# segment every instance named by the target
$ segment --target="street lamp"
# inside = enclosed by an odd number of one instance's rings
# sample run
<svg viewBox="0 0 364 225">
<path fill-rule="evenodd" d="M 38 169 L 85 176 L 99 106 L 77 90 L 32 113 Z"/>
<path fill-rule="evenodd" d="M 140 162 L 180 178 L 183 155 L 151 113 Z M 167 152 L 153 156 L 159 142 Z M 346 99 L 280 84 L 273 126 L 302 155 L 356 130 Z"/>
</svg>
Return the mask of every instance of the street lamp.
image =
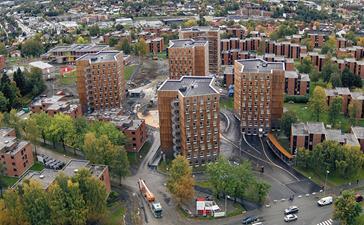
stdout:
<svg viewBox="0 0 364 225">
<path fill-rule="evenodd" d="M 330 172 L 328 169 L 326 172 L 326 174 L 324 186 L 324 195 L 325 197 L 326 190 L 326 186 L 328 175 Z"/>
</svg>

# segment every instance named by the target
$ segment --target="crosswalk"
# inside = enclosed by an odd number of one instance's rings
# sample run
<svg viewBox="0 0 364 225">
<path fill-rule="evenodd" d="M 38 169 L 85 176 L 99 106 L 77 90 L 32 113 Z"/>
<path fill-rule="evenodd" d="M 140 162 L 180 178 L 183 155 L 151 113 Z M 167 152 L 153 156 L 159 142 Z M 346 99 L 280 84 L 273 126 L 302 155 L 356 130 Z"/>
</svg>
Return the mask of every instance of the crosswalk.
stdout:
<svg viewBox="0 0 364 225">
<path fill-rule="evenodd" d="M 324 221 L 316 225 L 331 225 L 333 222 L 333 220 L 331 219 Z"/>
</svg>

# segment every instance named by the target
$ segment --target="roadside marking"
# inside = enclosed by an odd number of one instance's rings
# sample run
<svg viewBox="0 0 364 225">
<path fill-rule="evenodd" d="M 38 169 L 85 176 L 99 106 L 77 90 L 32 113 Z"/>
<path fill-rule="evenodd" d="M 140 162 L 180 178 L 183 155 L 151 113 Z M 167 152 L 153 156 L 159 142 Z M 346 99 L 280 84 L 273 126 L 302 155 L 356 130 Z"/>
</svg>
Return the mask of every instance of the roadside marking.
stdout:
<svg viewBox="0 0 364 225">
<path fill-rule="evenodd" d="M 316 225 L 331 225 L 333 222 L 333 220 L 331 219 L 324 221 Z"/>
</svg>

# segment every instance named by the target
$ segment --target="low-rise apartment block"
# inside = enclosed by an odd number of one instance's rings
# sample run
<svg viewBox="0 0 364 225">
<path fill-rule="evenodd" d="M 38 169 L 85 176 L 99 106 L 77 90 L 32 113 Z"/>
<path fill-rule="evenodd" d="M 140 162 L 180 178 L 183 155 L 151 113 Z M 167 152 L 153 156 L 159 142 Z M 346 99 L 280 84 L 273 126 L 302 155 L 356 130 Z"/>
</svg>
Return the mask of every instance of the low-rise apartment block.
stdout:
<svg viewBox="0 0 364 225">
<path fill-rule="evenodd" d="M 65 166 L 62 170 L 44 169 L 41 171 L 35 171 L 29 170 L 22 176 L 20 178 L 11 188 L 15 188 L 22 185 L 23 182 L 27 180 L 34 180 L 38 182 L 45 191 L 56 181 L 57 176 L 61 173 L 69 177 L 75 176 L 81 169 L 85 169 L 90 171 L 92 175 L 101 181 L 105 185 L 107 193 L 110 193 L 111 189 L 109 171 L 108 166 L 104 165 L 95 164 L 89 163 L 91 162 L 87 160 L 71 159 Z"/>
<path fill-rule="evenodd" d="M 240 120 L 242 132 L 249 135 L 255 135 L 269 132 L 272 129 L 279 128 L 279 121 L 283 113 L 284 76 L 285 70 L 284 63 L 278 62 L 268 62 L 262 59 L 250 59 L 246 60 L 236 60 L 234 66 L 234 111 L 236 115 Z"/>
<path fill-rule="evenodd" d="M 15 129 L 11 128 L 0 128 L 0 163 L 2 163 L 4 167 L 4 171 L 6 176 L 16 177 L 20 176 L 32 166 L 34 162 L 33 156 L 32 145 L 28 141 L 18 140 L 16 137 Z"/>
<path fill-rule="evenodd" d="M 204 40 L 196 41 L 191 39 L 171 40 L 168 48 L 169 74 L 169 79 L 179 79 L 183 76 L 187 75 L 190 76 L 207 76 L 209 73 L 209 58 L 208 41 Z"/>
<path fill-rule="evenodd" d="M 308 74 L 303 74 L 296 71 L 285 71 L 285 93 L 288 95 L 297 95 L 304 96 L 309 93 L 310 85 L 310 79 Z"/>
<path fill-rule="evenodd" d="M 46 112 L 49 116 L 53 116 L 58 113 L 62 113 L 71 116 L 73 119 L 82 115 L 81 108 L 79 105 L 71 103 L 64 94 L 60 94 L 50 97 L 42 97 L 38 100 L 31 103 L 30 108 L 33 113 Z"/>
<path fill-rule="evenodd" d="M 125 91 L 124 68 L 123 53 L 118 51 L 103 51 L 96 53 L 88 54 L 81 57 L 76 60 L 77 84 L 77 88 L 82 109 L 82 112 L 86 113 L 86 112 L 109 110 L 113 108 L 120 108 L 122 100 L 125 98 Z"/>
<path fill-rule="evenodd" d="M 352 133 L 342 133 L 341 130 L 335 129 L 326 129 L 322 122 L 308 122 L 306 123 L 300 123 L 292 124 L 291 128 L 291 132 L 290 143 L 292 154 L 296 154 L 298 148 L 303 148 L 307 149 L 312 150 L 314 146 L 324 141 L 325 140 L 329 140 L 336 141 L 343 145 L 347 145 L 361 147 L 357 137 Z"/>
<path fill-rule="evenodd" d="M 167 155 L 182 155 L 186 157 L 192 166 L 199 166 L 215 160 L 218 156 L 220 151 L 220 135 L 219 103 L 220 93 L 212 86 L 213 78 L 205 77 L 192 77 L 186 76 L 178 80 L 167 80 L 158 88 L 158 104 L 160 131 L 161 149 Z"/>
<path fill-rule="evenodd" d="M 106 45 L 84 44 L 71 44 L 73 45 L 61 46 L 57 46 L 49 50 L 46 54 L 42 55 L 42 59 L 43 58 L 53 61 L 57 63 L 74 63 L 76 59 L 87 54 L 92 53 L 96 53 L 105 50 L 107 50 L 110 46 Z"/>
<path fill-rule="evenodd" d="M 352 128 L 351 126 L 351 132 L 355 137 L 358 141 L 360 143 L 361 149 L 363 152 L 364 154 L 364 127 L 357 126 L 353 126 Z"/>
<path fill-rule="evenodd" d="M 147 53 L 151 53 L 155 54 L 162 53 L 164 50 L 164 39 L 161 37 L 155 37 L 157 38 L 149 39 L 148 39 L 145 41 L 148 46 L 147 51 Z"/>
<path fill-rule="evenodd" d="M 351 92 L 348 88 L 338 87 L 334 88 L 336 89 L 325 89 L 325 93 L 327 98 L 327 105 L 330 105 L 335 97 L 341 97 L 342 101 L 342 111 L 346 116 L 349 112 L 349 104 L 353 103 L 354 105 L 355 103 L 356 111 L 356 118 L 359 119 L 364 117 L 364 94 L 361 92 Z"/>
<path fill-rule="evenodd" d="M 207 40 L 208 41 L 209 59 L 209 71 L 210 73 L 219 74 L 220 72 L 221 61 L 220 56 L 220 29 L 218 28 L 206 27 L 193 27 L 191 28 L 184 28 L 180 30 L 179 37 L 181 39 Z"/>
<path fill-rule="evenodd" d="M 4 55 L 0 55 L 0 72 L 3 72 L 5 68 L 5 56 Z"/>
</svg>

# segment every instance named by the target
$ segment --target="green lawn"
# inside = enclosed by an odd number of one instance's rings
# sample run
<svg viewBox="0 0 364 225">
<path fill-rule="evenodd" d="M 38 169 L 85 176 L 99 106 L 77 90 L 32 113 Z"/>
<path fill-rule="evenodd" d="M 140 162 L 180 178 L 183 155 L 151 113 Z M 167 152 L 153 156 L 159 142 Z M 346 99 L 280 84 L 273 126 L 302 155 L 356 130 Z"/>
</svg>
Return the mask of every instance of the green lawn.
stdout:
<svg viewBox="0 0 364 225">
<path fill-rule="evenodd" d="M 123 218 L 125 214 L 125 208 L 121 202 L 115 202 L 109 205 L 108 210 L 107 224 L 114 225 L 124 224 L 123 223 Z"/>
<path fill-rule="evenodd" d="M 1 178 L 4 182 L 7 187 L 9 187 L 16 183 L 18 180 L 19 179 L 15 177 L 1 176 L 0 176 Z"/>
<path fill-rule="evenodd" d="M 127 65 L 129 66 L 125 66 L 124 72 L 124 76 L 125 80 L 129 80 L 131 76 L 135 70 L 137 65 Z"/>
<path fill-rule="evenodd" d="M 39 162 L 35 162 L 31 168 L 30 169 L 30 170 L 37 171 L 42 171 L 44 169 L 44 165 L 43 164 Z"/>
<path fill-rule="evenodd" d="M 308 109 L 308 105 L 303 103 L 295 103 L 293 104 L 289 103 L 285 103 L 284 106 L 288 111 L 294 111 L 298 117 L 299 121 L 304 122 L 311 121 L 315 121 L 315 117 L 312 114 Z M 355 124 L 354 123 L 350 118 L 346 117 L 342 114 L 340 114 L 338 118 L 338 121 L 334 128 L 340 129 L 344 132 L 350 132 L 350 127 Z M 330 124 L 329 121 L 328 115 L 326 112 L 320 119 L 320 121 L 324 122 L 325 125 Z M 356 125 L 360 126 L 364 126 L 364 120 L 362 119 L 358 121 L 357 121 Z"/>
<path fill-rule="evenodd" d="M 333 187 L 349 183 L 350 182 L 355 183 L 357 179 L 361 180 L 364 179 L 364 169 L 362 169 L 360 173 L 359 171 L 359 177 L 344 177 L 336 175 L 329 174 L 327 180 L 327 184 L 329 187 Z M 301 173 L 305 176 L 311 179 L 312 181 L 321 186 L 323 186 L 325 181 L 325 174 L 318 174 L 311 170 L 303 170 L 305 169 L 295 167 L 295 169 Z"/>
<path fill-rule="evenodd" d="M 361 225 L 359 224 L 364 224 L 364 214 L 361 214 L 357 219 L 356 224 Z"/>
<path fill-rule="evenodd" d="M 212 189 L 212 186 L 209 181 L 199 181 L 195 183 L 195 185 L 200 187 L 205 188 Z"/>
<path fill-rule="evenodd" d="M 128 157 L 130 165 L 132 165 L 139 164 L 148 152 L 151 146 L 151 142 L 149 141 L 147 141 L 143 146 L 139 152 L 139 153 L 132 152 L 128 152 Z M 143 157 L 140 157 L 141 156 Z"/>
<path fill-rule="evenodd" d="M 233 110 L 234 106 L 234 99 L 233 97 L 230 97 L 226 98 L 221 98 L 220 101 L 220 107 L 223 108 L 231 110 Z"/>
<path fill-rule="evenodd" d="M 64 76 L 58 75 L 55 77 L 59 80 L 60 84 L 65 85 L 77 84 L 76 83 L 77 81 L 77 77 L 75 69 L 74 71 L 72 71 L 68 73 L 63 75 Z"/>
</svg>

